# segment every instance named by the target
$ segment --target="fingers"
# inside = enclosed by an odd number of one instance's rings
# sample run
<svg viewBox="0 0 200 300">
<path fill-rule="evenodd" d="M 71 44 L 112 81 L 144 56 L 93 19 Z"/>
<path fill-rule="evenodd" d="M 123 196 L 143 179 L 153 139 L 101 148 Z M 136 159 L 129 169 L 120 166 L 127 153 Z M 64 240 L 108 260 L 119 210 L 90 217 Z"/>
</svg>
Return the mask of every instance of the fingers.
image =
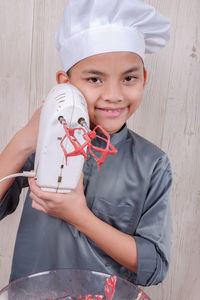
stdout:
<svg viewBox="0 0 200 300">
<path fill-rule="evenodd" d="M 42 192 L 40 188 L 39 189 L 39 185 L 38 187 L 35 180 L 35 178 L 28 178 L 29 185 L 32 193 L 36 195 L 37 197 L 42 198 Z"/>
<path fill-rule="evenodd" d="M 47 213 L 46 209 L 38 202 L 40 202 L 39 199 L 35 198 L 33 194 L 31 195 L 30 196 L 32 200 L 32 208 L 33 208 L 42 212 Z"/>
<path fill-rule="evenodd" d="M 74 218 L 76 218 L 76 215 L 74 215 L 74 211 L 78 210 L 78 211 L 82 208 L 86 206 L 86 201 L 83 189 L 83 173 L 82 173 L 79 180 L 77 187 L 72 192 L 68 193 L 55 193 L 43 191 L 37 184 L 35 178 L 28 178 L 29 185 L 31 190 L 30 195 L 31 200 L 32 198 L 32 207 L 47 214 L 66 220 L 72 223 L 74 222 Z"/>
<path fill-rule="evenodd" d="M 31 200 L 32 198 L 32 208 L 33 208 L 42 212 L 47 213 L 46 201 L 44 201 L 45 197 L 44 198 L 44 193 L 36 183 L 34 178 L 28 178 L 29 185 L 31 190 L 30 195 Z"/>
<path fill-rule="evenodd" d="M 28 178 L 29 185 L 31 190 L 30 194 L 30 198 L 33 200 L 32 205 L 33 208 L 37 209 L 46 213 L 49 214 L 53 211 L 55 210 L 56 206 L 61 204 L 63 200 L 63 196 L 69 196 L 66 194 L 62 194 L 49 192 L 43 191 L 41 189 L 37 184 L 34 178 Z"/>
<path fill-rule="evenodd" d="M 43 191 L 42 190 L 37 184 L 35 178 L 31 177 L 33 178 L 28 178 L 29 185 L 32 192 L 34 194 L 39 198 L 44 199 L 52 199 L 52 193 Z"/>
<path fill-rule="evenodd" d="M 35 178 L 28 178 L 29 185 L 32 192 L 38 197 L 42 199 L 52 199 L 54 197 L 55 199 L 55 194 L 49 193 L 51 192 L 46 192 L 42 191 L 40 187 L 37 184 Z M 76 188 L 75 189 L 76 193 L 78 191 L 83 192 L 83 180 L 84 176 L 83 172 L 82 172 L 78 183 Z M 57 192 L 56 197 L 59 197 L 59 193 L 58 194 Z M 70 194 L 71 193 L 67 193 L 66 196 Z"/>
</svg>

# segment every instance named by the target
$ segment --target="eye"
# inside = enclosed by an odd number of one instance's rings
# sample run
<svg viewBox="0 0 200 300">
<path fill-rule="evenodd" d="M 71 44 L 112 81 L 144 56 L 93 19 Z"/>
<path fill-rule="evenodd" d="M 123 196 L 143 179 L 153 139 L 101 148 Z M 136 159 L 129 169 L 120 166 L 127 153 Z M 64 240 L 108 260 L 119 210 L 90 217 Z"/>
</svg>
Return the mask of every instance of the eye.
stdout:
<svg viewBox="0 0 200 300">
<path fill-rule="evenodd" d="M 91 77 L 87 79 L 90 83 L 95 84 L 101 83 L 101 80 L 97 77 Z"/>
<path fill-rule="evenodd" d="M 132 76 L 128 76 L 124 78 L 123 81 L 124 82 L 130 83 L 135 81 L 136 77 Z"/>
</svg>

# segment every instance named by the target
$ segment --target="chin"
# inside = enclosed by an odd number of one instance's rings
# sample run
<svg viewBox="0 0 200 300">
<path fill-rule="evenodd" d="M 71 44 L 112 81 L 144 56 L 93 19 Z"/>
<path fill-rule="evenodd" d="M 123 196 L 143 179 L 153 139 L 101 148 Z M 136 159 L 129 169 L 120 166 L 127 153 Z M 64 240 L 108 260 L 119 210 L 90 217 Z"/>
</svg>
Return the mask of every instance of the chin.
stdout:
<svg viewBox="0 0 200 300">
<path fill-rule="evenodd" d="M 119 122 L 119 121 L 117 122 L 113 122 L 116 124 L 111 124 L 106 126 L 106 125 L 105 123 L 105 127 L 103 126 L 101 127 L 104 127 L 105 130 L 110 134 L 113 134 L 118 132 L 122 128 L 125 123 L 125 121 L 123 122 Z"/>
<path fill-rule="evenodd" d="M 116 133 L 122 128 L 126 121 L 120 121 L 122 122 L 115 120 L 114 122 L 108 121 L 100 121 L 96 120 L 96 122 L 91 122 L 90 124 L 90 128 L 93 129 L 97 126 L 93 124 L 96 123 L 98 125 L 102 126 L 104 130 L 106 130 L 107 133 L 112 134 Z"/>
<path fill-rule="evenodd" d="M 113 134 L 118 132 L 121 128 L 123 125 L 121 126 L 114 126 L 116 127 L 112 126 L 114 127 L 102 126 L 109 134 Z"/>
</svg>

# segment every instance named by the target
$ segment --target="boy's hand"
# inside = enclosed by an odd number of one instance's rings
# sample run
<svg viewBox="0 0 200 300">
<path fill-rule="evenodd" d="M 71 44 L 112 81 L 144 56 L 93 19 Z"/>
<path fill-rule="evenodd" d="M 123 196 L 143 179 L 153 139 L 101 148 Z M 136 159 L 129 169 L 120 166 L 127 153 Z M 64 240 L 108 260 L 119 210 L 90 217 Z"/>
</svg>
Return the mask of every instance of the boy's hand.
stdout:
<svg viewBox="0 0 200 300">
<path fill-rule="evenodd" d="M 137 273 L 137 248 L 135 239 L 131 236 L 118 230 L 110 225 L 97 218 L 87 206 L 83 190 L 83 175 L 82 175 L 76 189 L 67 194 L 51 193 L 42 191 L 36 184 L 34 178 L 29 178 L 29 183 L 31 190 L 30 196 L 32 199 L 32 207 L 45 213 L 64 220 L 73 225 L 81 232 L 91 240 L 106 253 L 116 261 L 130 270 L 135 273 Z"/>
<path fill-rule="evenodd" d="M 36 183 L 34 178 L 29 178 L 29 183 L 31 191 L 30 196 L 32 200 L 32 207 L 40 211 L 68 222 L 76 227 L 80 226 L 84 222 L 87 217 L 87 215 L 90 211 L 87 206 L 85 197 L 83 189 L 83 173 L 76 188 L 76 189 L 69 193 L 64 194 L 62 193 L 58 193 L 48 192 L 42 191 L 40 187 Z"/>
</svg>

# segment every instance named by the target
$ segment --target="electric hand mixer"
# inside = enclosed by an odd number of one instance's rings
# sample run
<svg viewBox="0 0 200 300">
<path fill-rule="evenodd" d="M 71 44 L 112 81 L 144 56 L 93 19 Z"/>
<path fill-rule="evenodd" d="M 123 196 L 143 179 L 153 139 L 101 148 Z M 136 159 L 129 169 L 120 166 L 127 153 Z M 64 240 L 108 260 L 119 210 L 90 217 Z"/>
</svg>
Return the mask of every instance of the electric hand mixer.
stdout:
<svg viewBox="0 0 200 300">
<path fill-rule="evenodd" d="M 51 90 L 46 99 L 41 112 L 39 132 L 35 161 L 35 169 L 37 184 L 45 191 L 64 193 L 68 192 L 75 188 L 80 178 L 84 162 L 87 158 L 87 152 L 90 152 L 97 161 L 98 169 L 105 160 L 108 154 L 116 154 L 117 150 L 111 145 L 109 134 L 99 125 L 91 132 L 89 128 L 89 118 L 87 108 L 87 104 L 84 97 L 77 88 L 70 84 L 59 84 Z M 106 142 L 106 146 L 104 149 L 93 146 L 91 140 L 97 137 L 96 130 L 100 130 L 104 133 L 105 137 L 98 137 Z M 93 150 L 99 151 L 103 154 L 99 159 Z"/>
<path fill-rule="evenodd" d="M 110 136 L 99 124 L 91 131 L 89 128 L 89 119 L 86 100 L 79 90 L 73 85 L 67 83 L 65 84 L 59 84 L 52 89 L 48 95 L 41 112 L 40 121 L 39 132 L 36 151 L 34 167 L 34 172 L 26 172 L 9 175 L 0 180 L 1 182 L 9 178 L 21 176 L 31 177 L 35 177 L 38 184 L 42 190 L 52 192 L 67 193 L 74 189 L 77 185 L 81 175 L 83 165 L 87 158 L 89 152 L 97 162 L 98 171 L 100 166 L 105 160 L 108 154 L 116 154 L 117 150 L 110 142 Z M 97 147 L 92 144 L 92 140 L 96 138 L 101 139 L 106 146 L 102 148 Z M 103 136 L 98 135 L 98 131 L 102 132 Z M 100 157 L 96 155 L 98 151 L 101 153 Z"/>
</svg>

